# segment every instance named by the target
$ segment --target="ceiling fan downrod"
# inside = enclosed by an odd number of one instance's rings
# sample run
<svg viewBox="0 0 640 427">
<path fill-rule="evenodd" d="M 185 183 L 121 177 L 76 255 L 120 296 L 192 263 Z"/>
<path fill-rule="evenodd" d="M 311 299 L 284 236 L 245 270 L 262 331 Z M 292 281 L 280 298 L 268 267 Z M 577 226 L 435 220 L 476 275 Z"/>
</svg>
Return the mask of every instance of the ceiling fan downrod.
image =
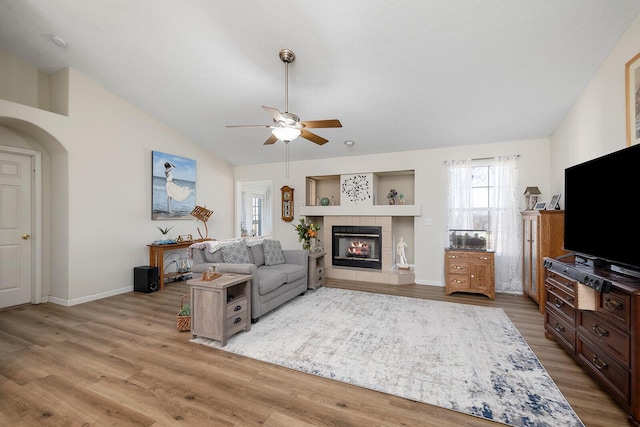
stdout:
<svg viewBox="0 0 640 427">
<path fill-rule="evenodd" d="M 294 52 L 288 49 L 282 49 L 279 53 L 279 57 L 285 64 L 285 112 L 288 112 L 288 65 L 295 60 L 295 56 Z"/>
</svg>

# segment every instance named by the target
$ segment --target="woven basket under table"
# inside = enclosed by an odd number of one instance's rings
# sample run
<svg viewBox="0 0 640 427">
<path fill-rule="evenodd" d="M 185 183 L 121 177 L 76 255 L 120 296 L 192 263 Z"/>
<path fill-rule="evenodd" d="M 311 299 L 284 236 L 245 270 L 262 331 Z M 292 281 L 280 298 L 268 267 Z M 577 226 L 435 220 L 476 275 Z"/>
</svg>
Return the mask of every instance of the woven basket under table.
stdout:
<svg viewBox="0 0 640 427">
<path fill-rule="evenodd" d="M 191 316 L 182 316 L 178 314 L 177 317 L 177 330 L 180 331 L 190 331 L 191 325 Z M 190 295 L 183 295 L 181 298 L 180 302 L 180 306 L 179 313 L 181 312 L 184 305 L 184 298 L 186 297 L 190 297 Z"/>
</svg>

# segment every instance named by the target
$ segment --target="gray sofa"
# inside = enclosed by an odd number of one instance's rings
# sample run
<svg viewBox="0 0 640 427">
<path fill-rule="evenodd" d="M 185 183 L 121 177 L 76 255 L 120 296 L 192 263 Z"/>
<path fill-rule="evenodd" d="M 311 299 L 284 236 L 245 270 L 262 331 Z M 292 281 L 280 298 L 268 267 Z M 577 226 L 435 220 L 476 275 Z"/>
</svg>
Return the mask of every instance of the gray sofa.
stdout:
<svg viewBox="0 0 640 427">
<path fill-rule="evenodd" d="M 307 287 L 308 252 L 304 250 L 282 250 L 279 241 L 268 239 L 261 241 L 251 241 L 247 244 L 244 240 L 225 242 L 212 241 L 195 243 L 189 247 L 188 254 L 192 264 L 191 269 L 194 275 L 204 272 L 211 266 L 216 266 L 216 271 L 222 273 L 253 274 L 251 309 L 251 318 L 254 323 L 263 315 L 306 291 Z"/>
</svg>

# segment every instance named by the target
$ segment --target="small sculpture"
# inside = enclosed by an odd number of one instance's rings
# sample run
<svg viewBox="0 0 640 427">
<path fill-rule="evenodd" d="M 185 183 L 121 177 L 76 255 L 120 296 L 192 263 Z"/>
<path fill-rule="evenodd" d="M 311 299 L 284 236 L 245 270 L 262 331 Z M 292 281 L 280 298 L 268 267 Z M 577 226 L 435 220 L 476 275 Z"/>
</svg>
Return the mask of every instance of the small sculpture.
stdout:
<svg viewBox="0 0 640 427">
<path fill-rule="evenodd" d="M 405 253 L 405 249 L 408 245 L 407 244 L 402 237 L 400 237 L 396 248 L 397 253 L 399 262 L 397 263 L 397 267 L 401 269 L 409 269 Z"/>
</svg>

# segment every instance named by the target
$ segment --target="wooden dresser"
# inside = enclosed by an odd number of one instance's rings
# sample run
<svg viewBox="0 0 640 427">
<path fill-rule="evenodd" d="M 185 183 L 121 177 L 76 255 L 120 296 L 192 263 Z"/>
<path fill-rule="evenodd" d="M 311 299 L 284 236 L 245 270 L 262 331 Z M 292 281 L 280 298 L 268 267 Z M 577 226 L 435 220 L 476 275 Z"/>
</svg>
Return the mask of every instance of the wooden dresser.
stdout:
<svg viewBox="0 0 640 427">
<path fill-rule="evenodd" d="M 545 334 L 547 338 L 554 339 L 629 413 L 629 422 L 640 427 L 640 280 L 605 270 L 553 260 L 553 263 L 563 265 L 583 271 L 587 274 L 611 281 L 612 285 L 610 293 L 597 292 L 581 284 L 567 275 L 546 268 L 545 272 L 546 303 L 545 320 Z M 582 309 L 583 290 L 586 295 L 595 295 L 593 309 Z"/>
<path fill-rule="evenodd" d="M 494 253 L 490 251 L 460 250 L 445 249 L 445 291 L 446 295 L 456 292 L 460 292 L 477 293 L 485 295 L 492 299 L 495 299 L 494 260 Z"/>
<path fill-rule="evenodd" d="M 523 228 L 523 276 L 522 280 L 524 293 L 538 303 L 540 312 L 544 313 L 545 305 L 544 272 L 543 261 L 544 257 L 557 257 L 566 253 L 562 248 L 564 239 L 564 210 L 528 210 L 521 213 Z"/>
</svg>

